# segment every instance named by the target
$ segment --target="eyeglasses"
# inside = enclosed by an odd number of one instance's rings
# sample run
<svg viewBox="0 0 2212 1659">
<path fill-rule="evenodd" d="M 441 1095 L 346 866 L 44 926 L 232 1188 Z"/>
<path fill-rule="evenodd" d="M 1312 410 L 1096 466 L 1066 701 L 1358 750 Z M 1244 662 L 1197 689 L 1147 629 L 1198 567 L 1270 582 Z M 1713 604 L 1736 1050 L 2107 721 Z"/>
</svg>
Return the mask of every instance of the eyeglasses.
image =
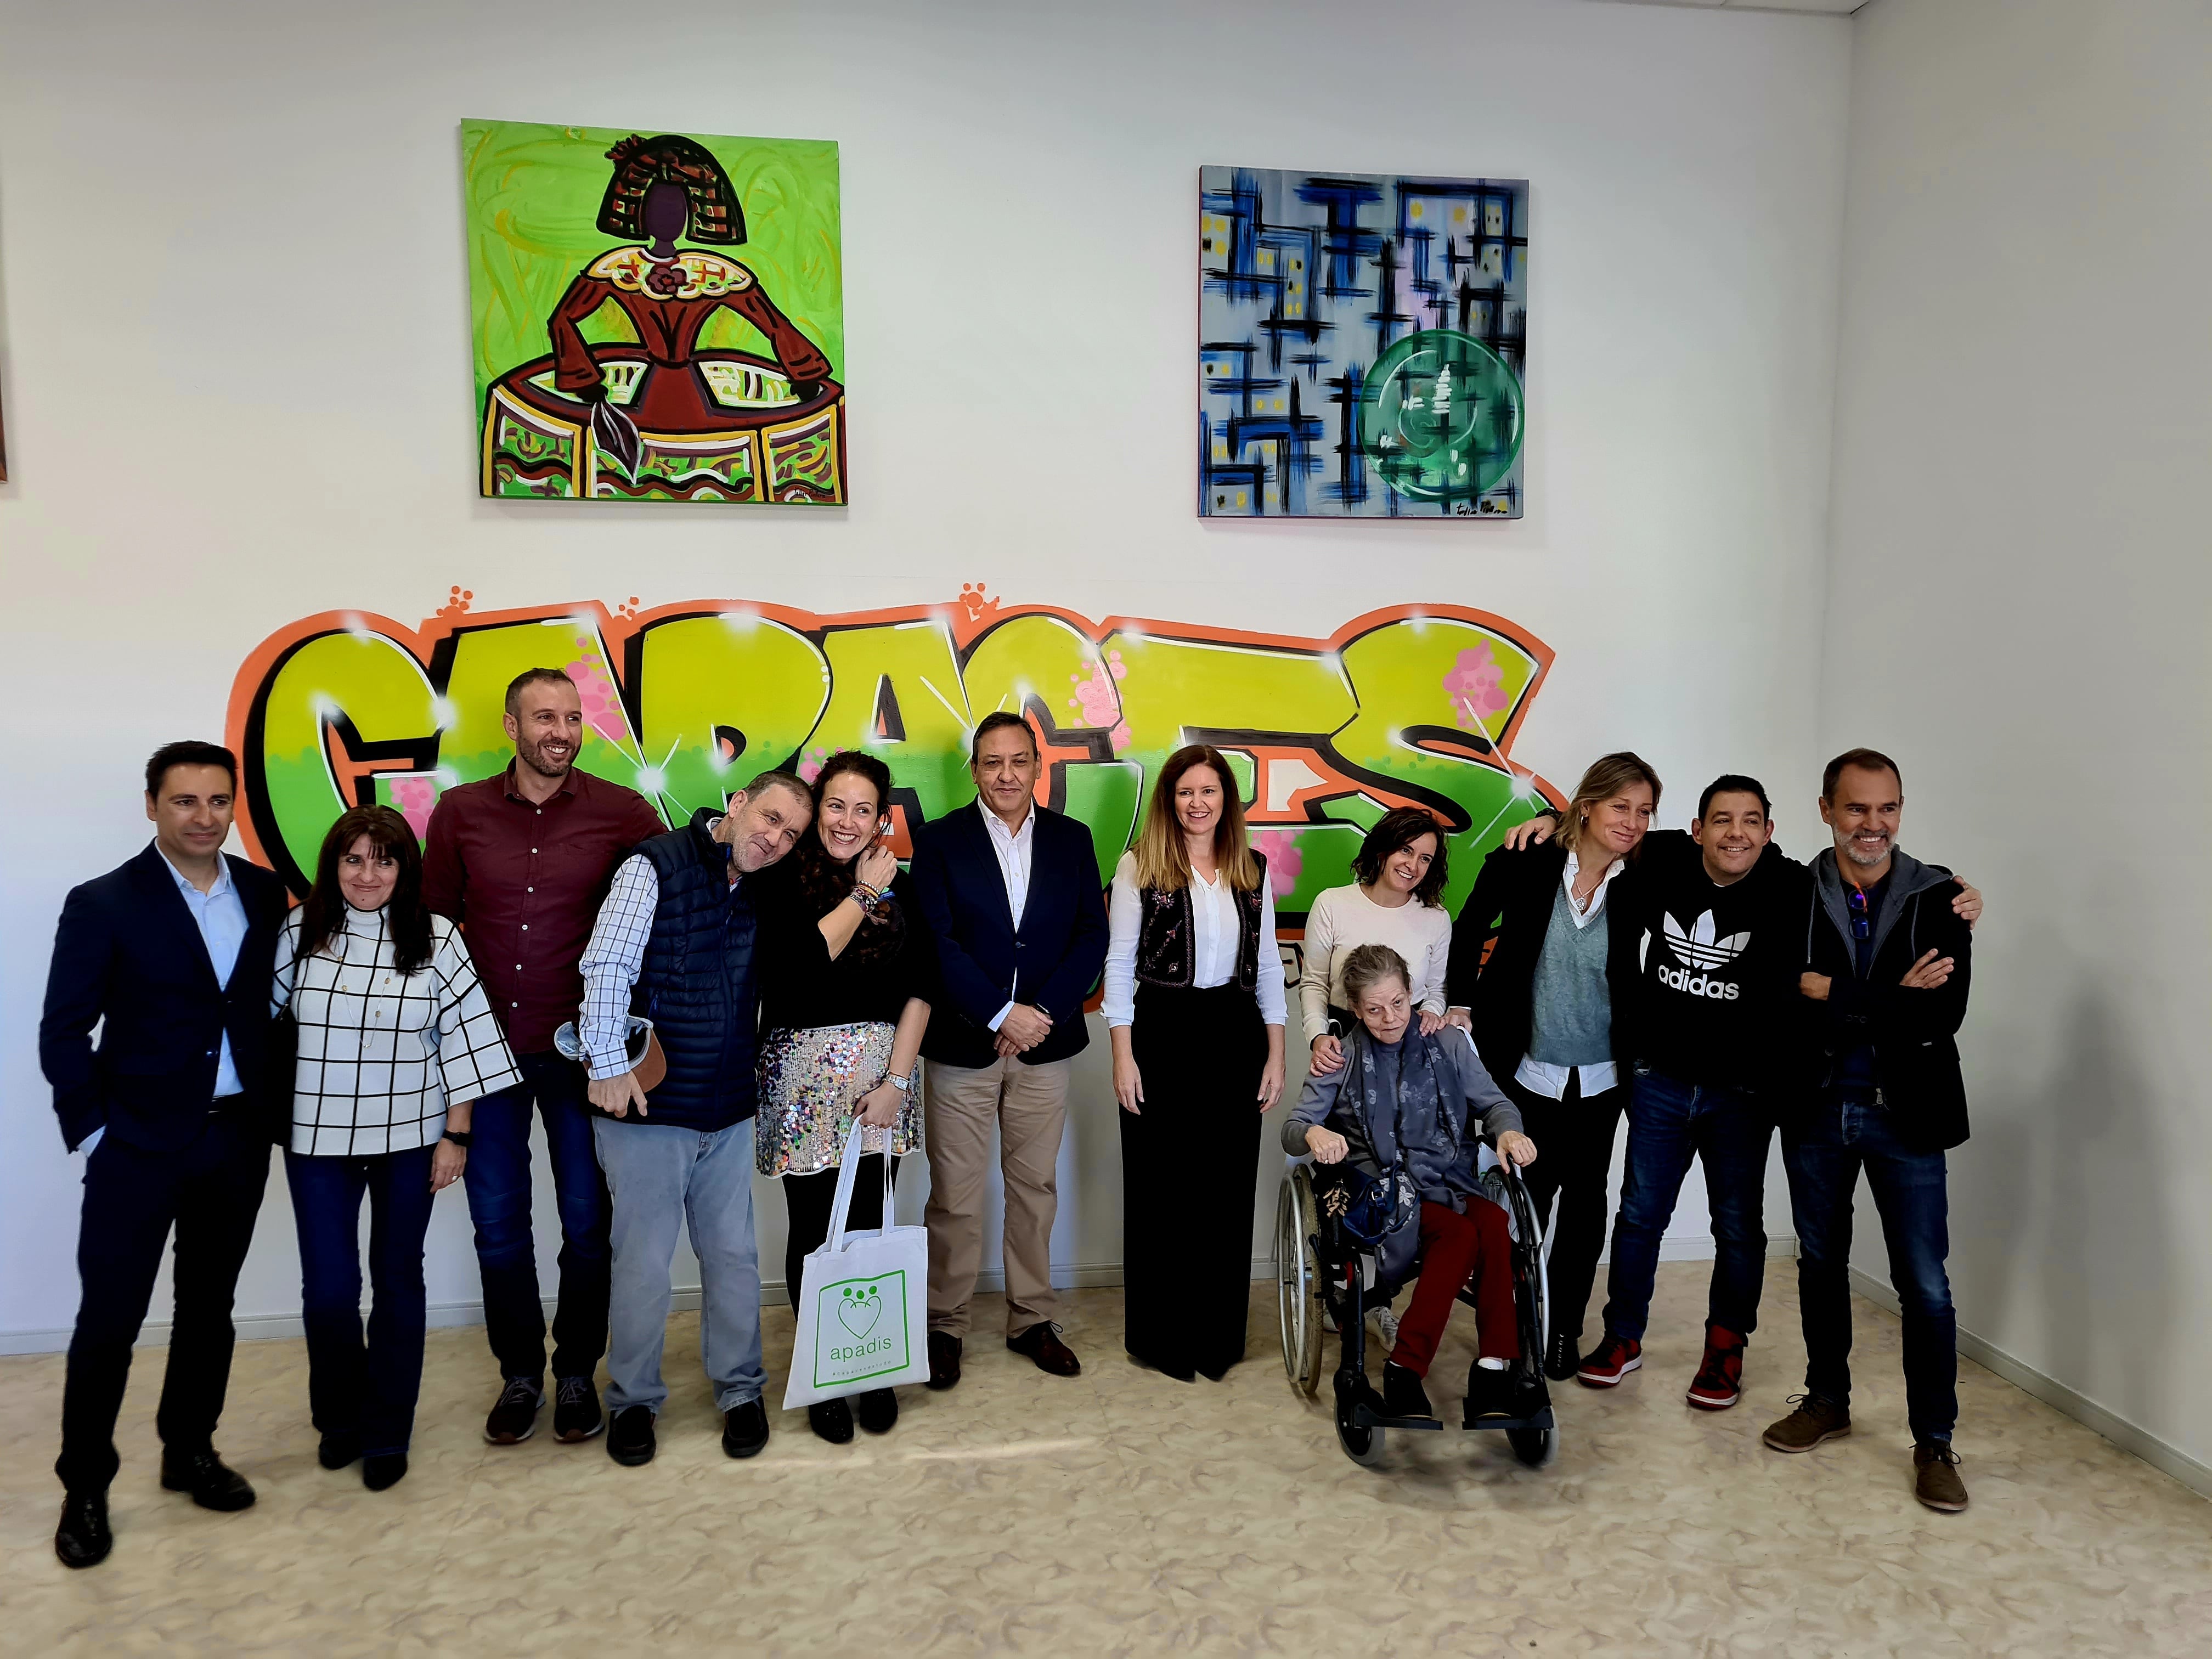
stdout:
<svg viewBox="0 0 2212 1659">
<path fill-rule="evenodd" d="M 1870 938 L 1871 922 L 1868 897 L 1863 890 L 1854 886 L 1846 893 L 1846 901 L 1850 915 L 1853 939 L 1863 940 Z"/>
</svg>

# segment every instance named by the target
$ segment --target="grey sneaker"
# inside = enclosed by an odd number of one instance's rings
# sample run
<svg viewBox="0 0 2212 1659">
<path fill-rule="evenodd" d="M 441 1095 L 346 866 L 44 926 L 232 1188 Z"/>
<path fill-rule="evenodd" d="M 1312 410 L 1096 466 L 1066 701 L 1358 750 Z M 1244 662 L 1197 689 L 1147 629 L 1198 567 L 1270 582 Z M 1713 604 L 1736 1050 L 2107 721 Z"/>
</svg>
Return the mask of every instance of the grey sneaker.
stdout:
<svg viewBox="0 0 2212 1659">
<path fill-rule="evenodd" d="M 1795 1453 L 1808 1452 L 1827 1440 L 1848 1435 L 1851 1428 L 1848 1409 L 1816 1395 L 1807 1394 L 1788 1397 L 1795 1410 L 1767 1428 L 1763 1436 L 1765 1445 L 1778 1451 Z"/>
<path fill-rule="evenodd" d="M 1923 1441 L 1915 1445 L 1913 1455 L 1916 1474 L 1915 1496 L 1925 1507 L 1948 1513 L 1962 1510 L 1968 1505 L 1968 1495 L 1958 1471 L 1960 1458 L 1947 1442 Z"/>
</svg>

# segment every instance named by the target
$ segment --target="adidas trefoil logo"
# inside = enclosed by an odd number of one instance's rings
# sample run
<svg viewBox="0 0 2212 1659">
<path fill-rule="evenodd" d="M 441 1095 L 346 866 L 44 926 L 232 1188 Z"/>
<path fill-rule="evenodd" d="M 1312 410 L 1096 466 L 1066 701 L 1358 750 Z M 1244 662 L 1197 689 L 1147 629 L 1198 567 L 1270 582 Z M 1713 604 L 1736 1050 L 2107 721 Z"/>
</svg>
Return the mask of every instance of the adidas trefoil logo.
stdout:
<svg viewBox="0 0 2212 1659">
<path fill-rule="evenodd" d="M 1714 918 L 1711 909 L 1700 915 L 1686 933 L 1671 914 L 1662 915 L 1662 935 L 1668 951 L 1687 967 L 1671 969 L 1662 963 L 1656 973 L 1661 983 L 1687 994 L 1732 1001 L 1741 997 L 1741 986 L 1711 975 L 1738 958 L 1747 949 L 1751 936 L 1747 930 L 1716 939 Z"/>
</svg>

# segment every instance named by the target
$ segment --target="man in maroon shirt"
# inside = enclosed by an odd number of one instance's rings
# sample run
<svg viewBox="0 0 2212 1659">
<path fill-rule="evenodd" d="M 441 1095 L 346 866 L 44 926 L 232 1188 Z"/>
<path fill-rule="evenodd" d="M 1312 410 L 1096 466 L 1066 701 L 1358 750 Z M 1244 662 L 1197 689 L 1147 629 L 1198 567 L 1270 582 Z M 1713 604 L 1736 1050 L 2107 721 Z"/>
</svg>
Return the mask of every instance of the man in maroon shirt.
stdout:
<svg viewBox="0 0 2212 1659">
<path fill-rule="evenodd" d="M 573 681 L 558 669 L 536 668 L 518 676 L 507 690 L 505 724 L 516 758 L 500 775 L 444 792 L 433 813 L 427 836 L 422 896 L 430 908 L 462 924 L 470 952 L 525 1077 L 524 1084 L 477 1101 L 466 1188 L 483 1284 L 489 1341 L 506 1379 L 484 1431 L 491 1443 L 511 1445 L 532 1436 L 544 1397 L 545 1332 L 532 1232 L 530 1139 L 532 1101 L 544 1122 L 562 1224 L 559 1303 L 553 1323 L 556 1438 L 568 1443 L 586 1441 L 603 1427 L 593 1378 L 608 1331 L 611 1203 L 594 1150 L 583 1068 L 555 1051 L 555 1030 L 577 1016 L 583 988 L 578 964 L 615 868 L 639 842 L 667 830 L 655 809 L 639 793 L 572 769 L 584 732 L 580 700 Z"/>
</svg>

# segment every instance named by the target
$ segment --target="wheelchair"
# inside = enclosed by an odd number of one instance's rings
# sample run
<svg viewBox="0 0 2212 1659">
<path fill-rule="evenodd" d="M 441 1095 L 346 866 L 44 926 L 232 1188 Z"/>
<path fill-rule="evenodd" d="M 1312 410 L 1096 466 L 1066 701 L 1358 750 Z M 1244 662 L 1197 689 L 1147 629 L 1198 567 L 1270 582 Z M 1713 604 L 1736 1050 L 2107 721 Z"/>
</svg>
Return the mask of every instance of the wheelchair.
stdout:
<svg viewBox="0 0 2212 1659">
<path fill-rule="evenodd" d="M 1316 1395 L 1321 1380 L 1324 1315 L 1340 1336 L 1340 1361 L 1334 1377 L 1335 1433 L 1346 1456 L 1364 1467 L 1381 1461 L 1386 1430 L 1441 1430 L 1439 1419 L 1390 1418 L 1382 1414 L 1381 1396 L 1366 1377 L 1364 1311 L 1376 1291 L 1376 1257 L 1345 1236 L 1322 1201 L 1325 1186 L 1307 1160 L 1291 1161 L 1279 1194 L 1273 1243 L 1284 1367 L 1293 1387 L 1308 1398 Z M 1462 1422 L 1463 1430 L 1501 1430 L 1516 1457 L 1528 1467 L 1543 1467 L 1556 1459 L 1559 1436 L 1540 1361 L 1547 1345 L 1547 1301 L 1542 1227 L 1517 1170 L 1501 1162 L 1503 1188 L 1512 1224 L 1511 1274 L 1522 1354 L 1510 1366 L 1541 1407 L 1524 1418 Z M 1463 1285 L 1458 1300 L 1473 1306 L 1474 1292 Z"/>
</svg>

